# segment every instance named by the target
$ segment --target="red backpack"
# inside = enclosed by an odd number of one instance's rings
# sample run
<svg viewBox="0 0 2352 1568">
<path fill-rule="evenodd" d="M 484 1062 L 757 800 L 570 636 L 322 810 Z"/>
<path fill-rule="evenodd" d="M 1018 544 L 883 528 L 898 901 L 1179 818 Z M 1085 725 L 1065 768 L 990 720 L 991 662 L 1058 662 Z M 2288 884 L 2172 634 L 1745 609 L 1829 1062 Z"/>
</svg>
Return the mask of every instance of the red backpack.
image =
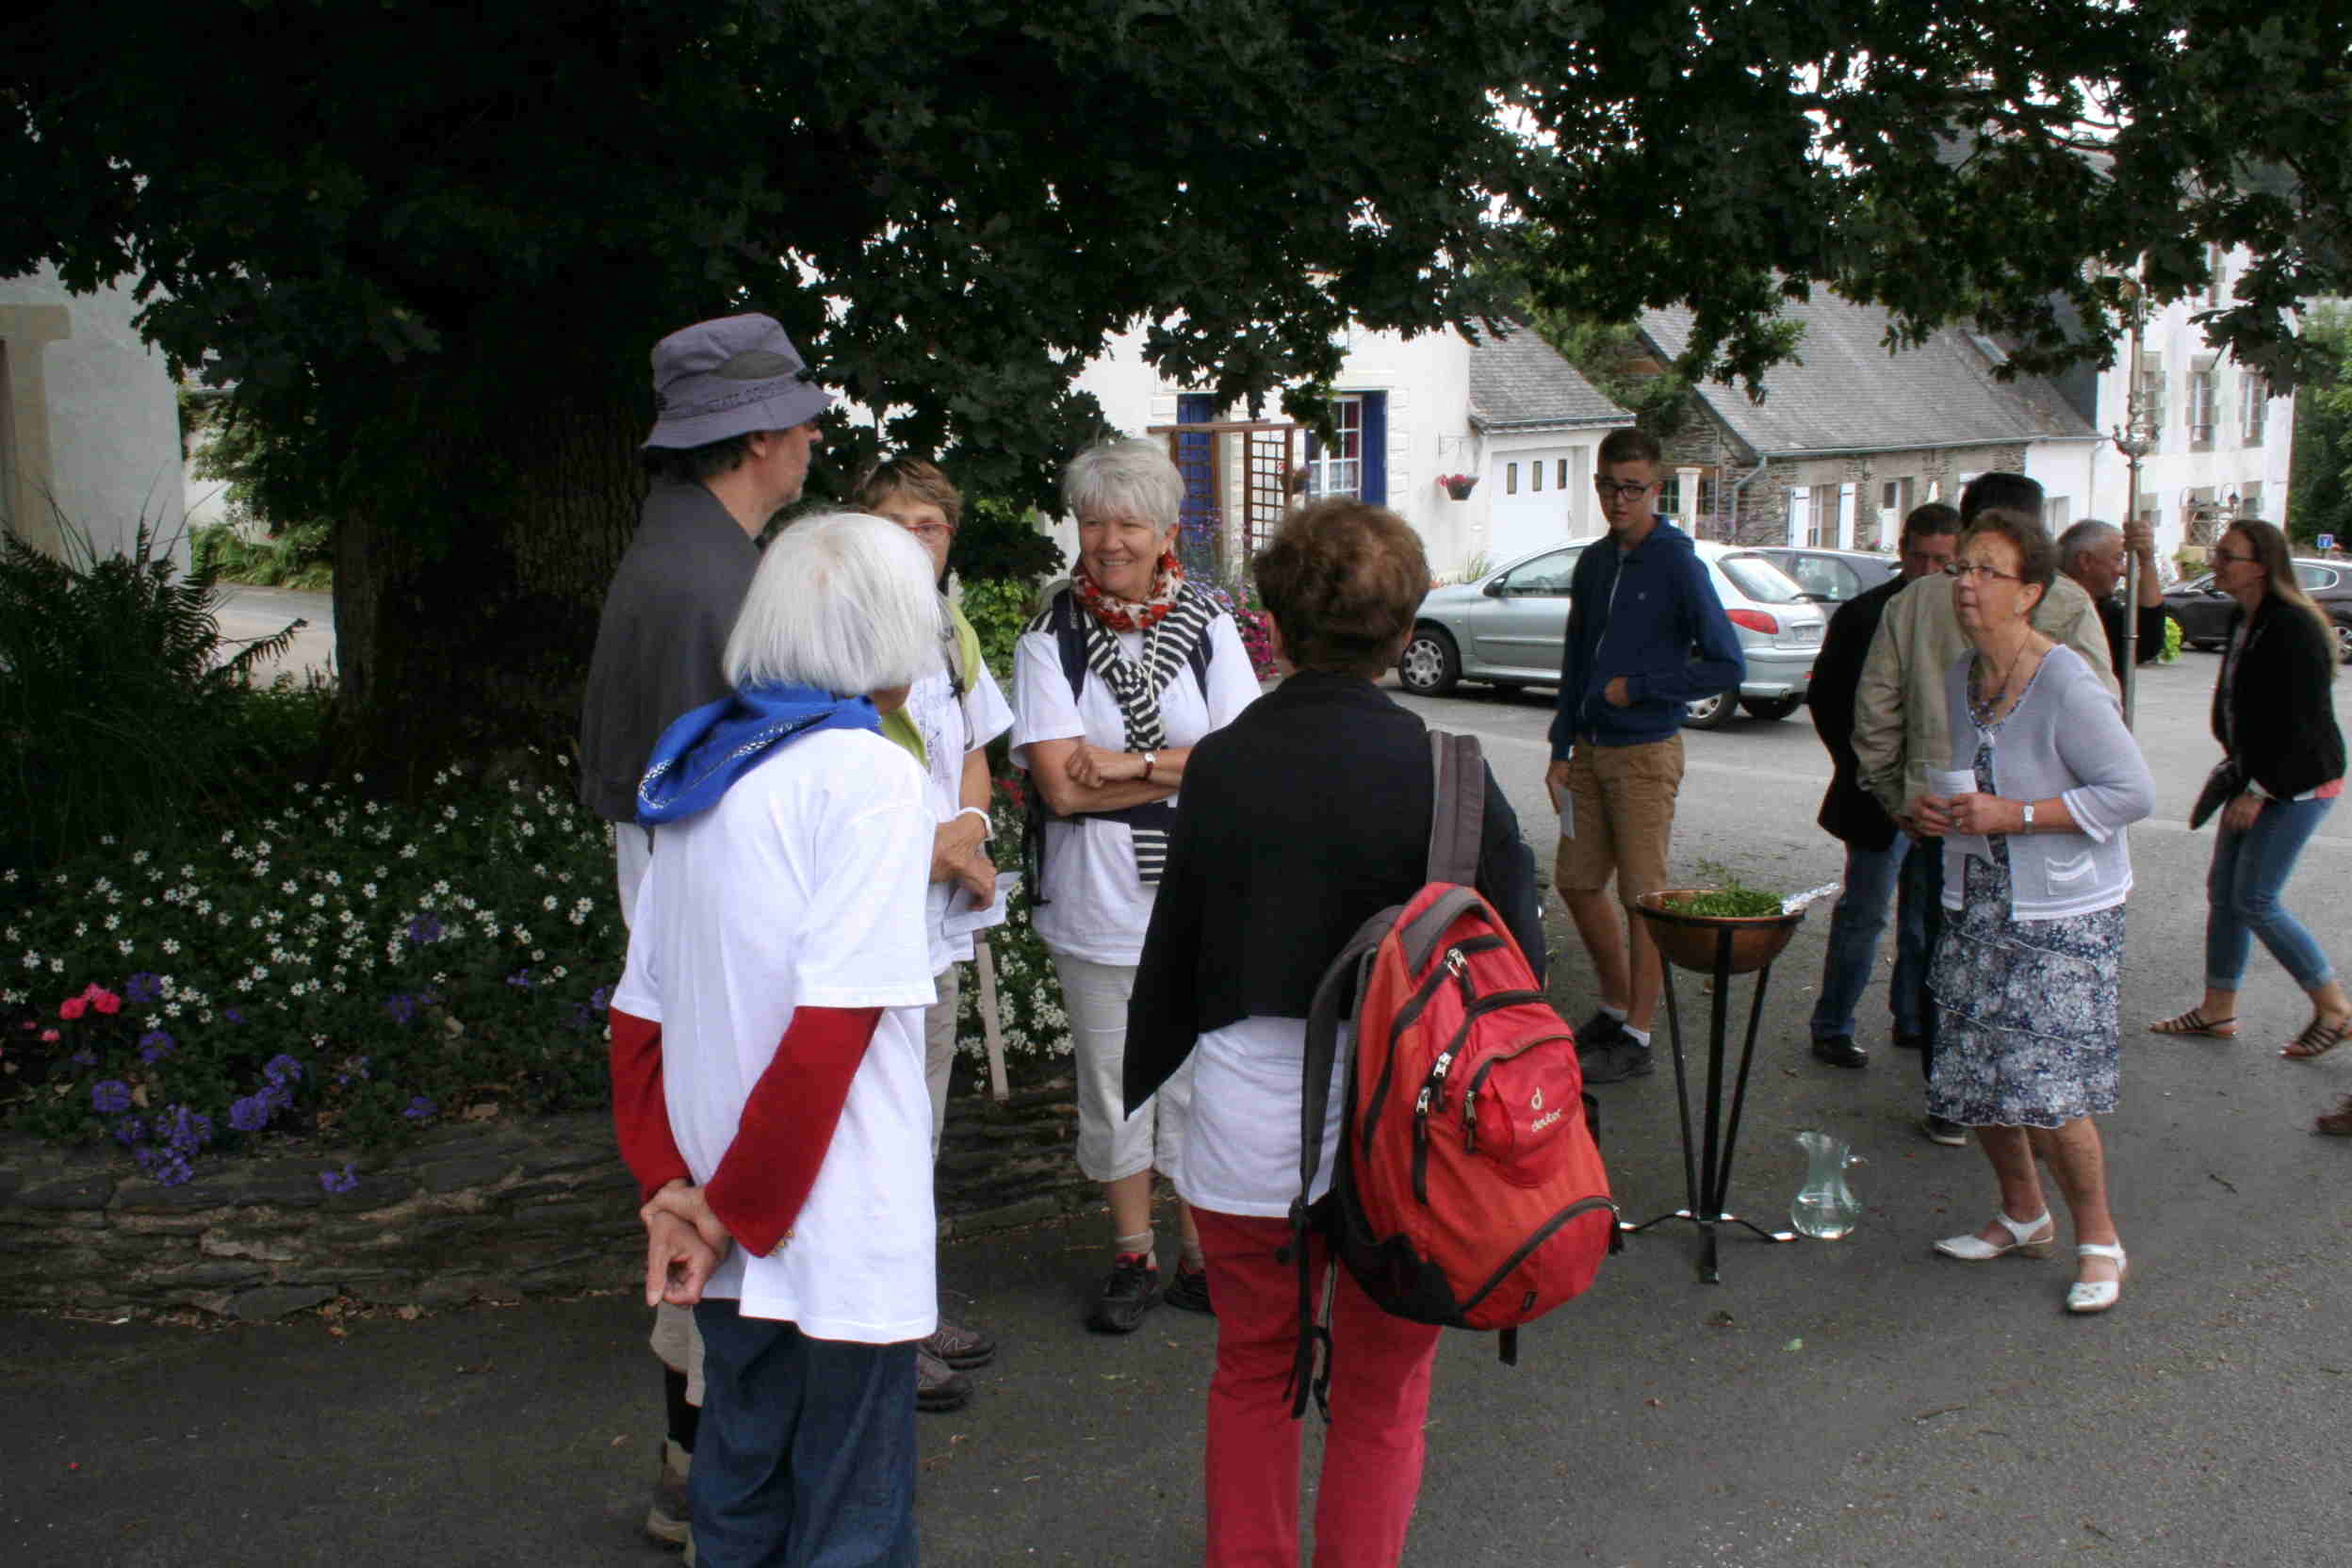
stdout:
<svg viewBox="0 0 2352 1568">
<path fill-rule="evenodd" d="M 1300 1288 L 1300 1343 L 1293 1378 L 1294 1415 L 1304 1413 L 1317 1342 L 1326 1353 L 1312 1392 L 1324 1404 L 1330 1377 L 1329 1300 L 1314 1302 L 1305 1242 L 1310 1224 L 1322 1223 L 1342 1264 L 1386 1312 L 1418 1322 L 1501 1332 L 1501 1360 L 1516 1364 L 1516 1330 L 1589 1288 L 1606 1253 L 1622 1246 L 1572 1030 L 1544 1000 L 1530 967 L 1500 916 L 1473 888 L 1482 833 L 1486 769 L 1475 739 L 1430 732 L 1438 780 L 1427 883 L 1410 902 L 1371 918 L 1329 966 L 1313 1001 L 1306 1039 L 1300 1195 L 1290 1212 Z M 1342 1006 L 1354 994 L 1353 1041 L 1328 1211 L 1311 1218 L 1307 1200 L 1317 1170 Z"/>
</svg>

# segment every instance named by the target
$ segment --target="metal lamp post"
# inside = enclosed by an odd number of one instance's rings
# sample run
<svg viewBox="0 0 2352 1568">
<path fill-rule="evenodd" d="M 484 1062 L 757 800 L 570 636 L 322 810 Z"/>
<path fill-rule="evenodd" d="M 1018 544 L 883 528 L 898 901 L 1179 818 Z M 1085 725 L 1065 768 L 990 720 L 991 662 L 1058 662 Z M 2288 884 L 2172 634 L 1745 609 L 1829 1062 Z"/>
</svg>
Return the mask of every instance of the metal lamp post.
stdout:
<svg viewBox="0 0 2352 1568">
<path fill-rule="evenodd" d="M 2127 497 L 2124 514 L 2126 520 L 2136 520 L 2142 459 L 2156 447 L 2157 438 L 2143 387 L 2143 354 L 2144 298 L 2137 278 L 2126 280 L 2125 290 L 2132 306 L 2128 358 L 2128 389 L 2125 424 L 2112 432 L 2111 438 L 2127 463 Z M 2136 551 L 2129 551 L 2126 560 L 2125 600 L 2125 638 L 2120 679 L 2123 714 L 2128 727 L 2133 726 L 2137 656 L 2139 559 Z"/>
</svg>

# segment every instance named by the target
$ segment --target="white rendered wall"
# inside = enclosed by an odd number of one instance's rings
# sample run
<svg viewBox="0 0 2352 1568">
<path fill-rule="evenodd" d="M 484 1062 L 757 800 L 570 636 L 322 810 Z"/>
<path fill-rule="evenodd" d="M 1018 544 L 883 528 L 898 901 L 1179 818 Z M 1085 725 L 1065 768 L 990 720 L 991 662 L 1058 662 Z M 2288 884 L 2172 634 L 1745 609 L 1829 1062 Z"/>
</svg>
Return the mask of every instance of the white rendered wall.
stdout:
<svg viewBox="0 0 2352 1568">
<path fill-rule="evenodd" d="M 161 354 L 142 342 L 131 322 L 138 306 L 126 289 L 113 288 L 76 297 L 45 268 L 22 277 L 0 281 L 0 343 L 6 343 L 11 475 L 13 495 L 0 498 L 18 531 L 49 548 L 58 544 L 48 508 L 52 499 L 71 526 L 88 534 L 101 553 L 128 548 L 142 514 L 153 532 L 176 542 L 176 555 L 187 560 L 181 526 L 183 477 L 175 389 Z"/>
</svg>

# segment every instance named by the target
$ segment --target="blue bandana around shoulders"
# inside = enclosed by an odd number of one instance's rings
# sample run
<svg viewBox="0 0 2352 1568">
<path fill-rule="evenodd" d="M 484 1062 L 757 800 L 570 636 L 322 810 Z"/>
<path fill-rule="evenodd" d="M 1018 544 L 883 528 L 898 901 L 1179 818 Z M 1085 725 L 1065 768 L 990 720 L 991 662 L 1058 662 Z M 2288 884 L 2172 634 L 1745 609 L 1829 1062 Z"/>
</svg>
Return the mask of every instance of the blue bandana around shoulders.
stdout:
<svg viewBox="0 0 2352 1568">
<path fill-rule="evenodd" d="M 662 734 L 636 792 L 637 822 L 647 828 L 681 821 L 715 807 L 727 789 L 787 744 L 825 728 L 880 730 L 880 716 L 868 696 L 841 697 L 811 687 L 776 683 L 744 688 L 678 717 Z"/>
</svg>

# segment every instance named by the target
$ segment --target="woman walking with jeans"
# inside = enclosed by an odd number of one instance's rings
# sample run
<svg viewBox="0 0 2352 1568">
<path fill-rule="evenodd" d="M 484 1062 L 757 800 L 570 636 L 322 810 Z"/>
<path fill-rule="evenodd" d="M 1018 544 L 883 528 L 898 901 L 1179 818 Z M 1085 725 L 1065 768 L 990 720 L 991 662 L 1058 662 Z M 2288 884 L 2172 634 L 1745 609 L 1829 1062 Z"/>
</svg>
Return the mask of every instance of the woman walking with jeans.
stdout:
<svg viewBox="0 0 2352 1568">
<path fill-rule="evenodd" d="M 2259 939 L 2312 1000 L 2312 1018 L 2280 1051 L 2288 1059 L 2310 1060 L 2329 1053 L 2352 1032 L 2352 1002 L 2313 937 L 2280 900 L 2300 853 L 2343 791 L 2346 749 L 2331 705 L 2336 659 L 2332 629 L 2296 581 L 2285 537 L 2274 524 L 2250 518 L 2234 524 L 2213 555 L 2216 585 L 2238 601 L 2212 709 L 2213 729 L 2239 787 L 2223 809 L 2209 880 L 2205 992 L 2197 1007 L 2150 1025 L 2154 1032 L 2230 1039 L 2237 1034 L 2238 995 L 2254 938 Z"/>
</svg>

